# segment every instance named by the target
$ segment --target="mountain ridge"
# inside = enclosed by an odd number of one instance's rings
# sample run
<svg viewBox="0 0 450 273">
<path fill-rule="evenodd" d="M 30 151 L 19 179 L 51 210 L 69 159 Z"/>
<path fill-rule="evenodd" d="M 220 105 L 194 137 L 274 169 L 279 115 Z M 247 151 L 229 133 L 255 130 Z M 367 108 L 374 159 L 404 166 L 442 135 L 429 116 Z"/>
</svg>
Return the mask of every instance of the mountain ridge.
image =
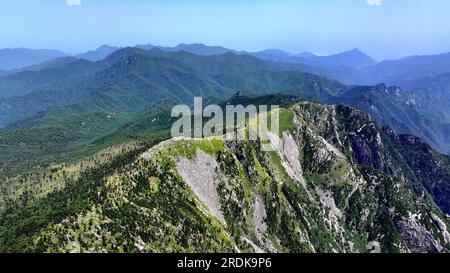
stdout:
<svg viewBox="0 0 450 273">
<path fill-rule="evenodd" d="M 285 143 L 277 148 L 275 152 L 265 153 L 260 151 L 258 142 L 226 141 L 216 138 L 200 140 L 179 139 L 152 142 L 114 157 L 100 166 L 88 169 L 77 178 L 68 181 L 66 186 L 26 205 L 13 202 L 4 211 L 0 211 L 0 247 L 2 251 L 61 252 L 168 252 L 292 252 L 368 252 L 367 243 L 375 241 L 379 244 L 382 252 L 447 252 L 450 248 L 449 222 L 421 191 L 413 192 L 408 169 L 400 164 L 404 155 L 396 159 L 390 145 L 401 147 L 388 139 L 397 139 L 388 128 L 381 130 L 370 117 L 360 111 L 344 105 L 324 106 L 308 102 L 302 102 L 280 110 L 281 130 L 279 135 L 271 135 L 271 141 L 280 138 Z M 407 140 L 413 153 L 422 151 L 413 141 Z M 31 215 L 30 221 L 21 221 L 21 215 Z M 54 177 L 62 176 L 62 170 L 54 170 Z M 28 236 L 21 236 L 26 231 Z"/>
</svg>

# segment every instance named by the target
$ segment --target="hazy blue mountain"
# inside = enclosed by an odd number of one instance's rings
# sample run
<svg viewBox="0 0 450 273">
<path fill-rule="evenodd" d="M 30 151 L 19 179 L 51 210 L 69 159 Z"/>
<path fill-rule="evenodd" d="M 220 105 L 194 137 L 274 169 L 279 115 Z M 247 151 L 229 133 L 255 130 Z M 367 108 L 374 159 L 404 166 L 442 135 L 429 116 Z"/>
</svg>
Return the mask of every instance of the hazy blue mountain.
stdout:
<svg viewBox="0 0 450 273">
<path fill-rule="evenodd" d="M 157 48 L 159 47 L 152 44 L 146 44 L 144 45 L 136 45 L 135 47 L 140 49 L 147 50 L 151 50 L 155 48 Z"/>
<path fill-rule="evenodd" d="M 294 62 L 278 62 L 273 64 L 274 67 L 281 70 L 303 72 L 310 73 L 338 81 L 344 84 L 352 85 L 358 83 L 356 82 L 361 82 L 361 73 L 356 69 L 350 67 L 344 66 L 332 67 L 318 66 L 305 64 L 303 59 L 302 62 L 292 63 Z"/>
<path fill-rule="evenodd" d="M 307 52 L 302 56 L 274 51 L 270 54 L 263 54 L 255 53 L 250 55 L 266 60 L 285 63 L 281 66 L 285 69 L 312 73 L 340 81 L 345 84 L 374 85 L 384 83 L 387 85 L 395 85 L 400 86 L 404 89 L 411 90 L 427 87 L 437 76 L 450 72 L 450 53 L 437 55 L 419 56 L 413 56 L 397 60 L 382 61 L 378 63 L 370 57 L 356 49 L 350 51 L 328 56 L 320 56 L 312 55 Z"/>
<path fill-rule="evenodd" d="M 265 50 L 254 53 L 246 53 L 248 54 L 264 60 L 269 60 L 277 62 L 285 62 L 287 63 L 296 62 L 295 58 L 296 58 L 293 54 L 277 49 L 267 49 L 269 50 Z"/>
<path fill-rule="evenodd" d="M 309 52 L 304 52 L 296 55 L 292 54 L 279 50 L 268 50 L 255 53 L 247 53 L 249 54 L 262 59 L 274 61 L 279 62 L 299 64 L 323 68 L 331 68 L 346 67 L 354 69 L 357 69 L 376 64 L 376 61 L 371 58 L 357 49 L 354 49 L 349 51 L 327 56 L 318 56 L 313 54 Z"/>
<path fill-rule="evenodd" d="M 78 54 L 77 57 L 91 61 L 98 61 L 103 59 L 115 51 L 121 48 L 117 47 L 114 47 L 106 45 L 102 45 L 102 46 L 95 50 L 86 52 L 87 53 Z"/>
<path fill-rule="evenodd" d="M 379 63 L 357 49 L 328 56 L 318 56 L 308 52 L 294 54 L 276 49 L 271 49 L 255 52 L 238 51 L 218 46 L 209 46 L 201 44 L 181 44 L 175 47 L 165 47 L 149 44 L 145 45 L 139 45 L 135 47 L 147 50 L 157 49 L 169 52 L 183 51 L 202 56 L 222 55 L 226 53 L 232 53 L 242 55 L 250 55 L 265 60 L 276 62 L 284 69 L 315 74 L 337 80 L 345 84 L 375 85 L 381 83 L 400 86 L 406 89 L 416 89 L 424 86 L 435 77 L 444 73 L 450 72 L 450 53 L 438 55 L 420 56 L 414 56 L 398 60 L 383 61 Z M 0 65 L 0 76 L 10 75 L 25 70 L 36 70 L 43 69 L 47 65 L 51 66 L 51 62 L 46 65 L 47 61 L 66 54 L 49 50 L 41 50 L 48 53 L 44 60 L 29 58 L 34 60 L 23 69 L 6 69 Z M 99 61 L 120 48 L 104 45 L 97 49 L 75 56 L 92 61 Z M 10 50 L 6 49 L 0 51 L 0 57 L 14 58 L 15 51 L 25 53 L 31 50 L 23 49 Z M 28 55 L 37 54 L 33 50 Z M 56 60 L 55 63 L 62 62 Z"/>
<path fill-rule="evenodd" d="M 285 70 L 289 70 L 301 72 L 311 73 L 339 81 L 345 84 L 364 84 L 365 82 L 363 74 L 359 68 L 376 63 L 373 59 L 358 50 L 354 50 L 334 55 L 326 56 L 318 56 L 308 52 L 304 52 L 296 55 L 277 50 L 268 50 L 256 53 L 239 52 L 242 54 L 248 54 L 263 60 L 267 60 L 277 62 L 277 66 Z"/>
<path fill-rule="evenodd" d="M 373 59 L 356 48 L 352 50 L 332 55 L 326 56 L 312 56 L 306 57 L 306 61 L 304 63 L 306 64 L 323 67 L 337 67 L 341 66 L 354 68 L 357 69 L 365 67 L 378 63 Z"/>
<path fill-rule="evenodd" d="M 209 46 L 202 44 L 198 43 L 192 44 L 186 44 L 182 43 L 174 47 L 170 47 L 156 46 L 151 44 L 145 45 L 138 45 L 135 47 L 146 50 L 158 49 L 169 52 L 185 51 L 196 55 L 205 56 L 219 55 L 224 54 L 230 52 L 236 52 L 236 51 L 219 46 Z"/>
<path fill-rule="evenodd" d="M 315 57 L 316 55 L 310 52 L 306 51 L 304 52 L 300 52 L 302 53 L 295 54 L 295 56 L 300 57 L 306 58 L 311 57 Z"/>
<path fill-rule="evenodd" d="M 181 44 L 173 48 L 172 51 L 185 51 L 189 52 L 193 54 L 205 56 L 219 55 L 224 54 L 230 52 L 234 52 L 234 50 L 232 50 L 219 46 L 208 46 L 201 44 L 197 43 L 195 44 Z"/>
<path fill-rule="evenodd" d="M 37 71 L 47 69 L 62 67 L 71 63 L 78 61 L 79 59 L 75 57 L 61 57 L 59 58 L 53 59 L 40 63 L 13 70 L 3 71 L 3 76 L 10 75 L 26 71 Z M 0 76 L 2 75 L 0 71 Z"/>
<path fill-rule="evenodd" d="M 384 61 L 372 66 L 364 68 L 361 72 L 363 73 L 363 78 L 364 83 L 368 84 L 385 83 L 389 85 L 395 84 L 403 87 L 414 88 L 420 87 L 420 84 L 414 85 L 414 81 L 420 82 L 421 79 L 429 77 L 433 78 L 441 74 L 448 73 L 450 72 L 450 53 L 445 54 L 418 56 L 413 56 L 397 60 Z"/>
<path fill-rule="evenodd" d="M 0 69 L 5 70 L 11 70 L 44 62 L 53 59 L 69 55 L 57 50 L 37 49 L 15 48 L 13 49 L 0 49 Z"/>
<path fill-rule="evenodd" d="M 285 69 L 307 72 L 312 73 L 337 80 L 345 84 L 351 85 L 355 84 L 362 85 L 375 85 L 383 83 L 387 85 L 396 85 L 401 87 L 406 90 L 413 90 L 421 88 L 425 88 L 433 82 L 437 76 L 450 72 L 450 53 L 437 55 L 407 57 L 399 60 L 394 60 L 384 61 L 377 63 L 369 57 L 357 50 L 351 51 L 329 56 L 316 56 L 300 58 L 288 58 L 283 60 Z"/>
<path fill-rule="evenodd" d="M 50 86 L 57 89 L 65 86 L 70 83 L 71 80 L 79 79 L 96 72 L 101 68 L 86 60 L 82 59 L 73 61 L 71 58 L 67 64 L 64 60 L 59 67 L 59 65 L 54 66 L 57 62 L 50 62 L 51 66 L 49 68 L 35 71 L 23 71 L 18 73 L 0 77 L 0 99 L 16 96 L 22 96 L 34 91 L 41 91 Z"/>
<path fill-rule="evenodd" d="M 450 90 L 450 73 L 445 73 L 431 79 L 427 84 L 424 84 L 420 87 L 424 87 L 428 89 L 430 94 L 434 96 L 436 96 L 440 98 L 447 98 L 447 100 L 449 100 Z"/>
<path fill-rule="evenodd" d="M 305 52 L 303 56 L 295 55 L 285 51 L 278 49 L 269 49 L 257 52 L 239 51 L 219 46 L 210 46 L 202 44 L 197 43 L 195 44 L 180 44 L 175 47 L 170 47 L 156 46 L 151 44 L 143 45 L 137 45 L 136 47 L 141 49 L 148 50 L 157 49 L 168 52 L 186 51 L 187 52 L 198 55 L 205 56 L 222 55 L 228 53 L 233 53 L 239 55 L 250 55 L 258 58 L 264 60 L 268 60 L 277 62 L 296 63 L 302 63 L 303 59 L 302 57 L 311 57 L 315 56 L 314 54 Z"/>
</svg>

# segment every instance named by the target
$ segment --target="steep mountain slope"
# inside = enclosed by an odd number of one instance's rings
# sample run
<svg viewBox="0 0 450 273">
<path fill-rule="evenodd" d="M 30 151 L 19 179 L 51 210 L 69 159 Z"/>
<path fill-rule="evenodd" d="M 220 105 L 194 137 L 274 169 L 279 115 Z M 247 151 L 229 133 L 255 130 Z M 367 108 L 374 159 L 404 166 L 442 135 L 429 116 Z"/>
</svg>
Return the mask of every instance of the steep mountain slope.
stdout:
<svg viewBox="0 0 450 273">
<path fill-rule="evenodd" d="M 450 168 L 449 170 L 450 157 L 438 153 L 422 140 L 414 136 L 402 134 L 399 135 L 394 133 L 389 127 L 385 127 L 384 130 L 385 134 L 389 136 L 390 140 L 395 144 L 397 150 L 404 160 L 407 165 L 415 176 L 414 180 L 416 180 L 415 185 L 419 184 L 425 188 L 428 193 L 432 196 L 435 202 L 447 216 L 450 215 L 450 202 L 448 197 L 450 196 Z"/>
<path fill-rule="evenodd" d="M 445 153 L 450 153 L 450 104 L 448 91 L 425 89 L 412 92 L 405 91 L 396 86 L 388 87 L 383 84 L 375 86 L 361 86 L 352 88 L 338 96 L 332 98 L 327 101 L 329 103 L 345 103 L 358 108 L 372 115 L 381 124 L 388 124 L 392 126 L 400 132 L 413 134 L 422 138 L 434 147 Z"/>
<path fill-rule="evenodd" d="M 411 87 L 415 87 L 407 89 L 411 94 L 417 93 L 421 93 L 426 94 L 431 98 L 436 98 L 436 101 L 441 101 L 448 106 L 450 100 L 449 96 L 450 92 L 450 73 L 446 73 L 440 75 L 436 77 L 428 77 L 416 79 L 411 82 L 405 85 Z"/>
<path fill-rule="evenodd" d="M 16 69 L 40 63 L 53 59 L 67 56 L 67 54 L 57 50 L 40 50 L 20 48 L 13 49 L 0 49 L 0 69 L 9 70 Z"/>
<path fill-rule="evenodd" d="M 175 139 L 163 142 L 149 149 L 145 146 L 119 155 L 108 162 L 87 170 L 76 179 L 68 181 L 65 187 L 30 203 L 11 203 L 0 215 L 0 251 L 103 252 L 356 252 L 366 252 L 368 243 L 374 241 L 378 242 L 382 252 L 442 252 L 450 250 L 449 225 L 445 217 L 428 197 L 423 188 L 413 189 L 410 183 L 413 176 L 410 169 L 401 163 L 404 159 L 401 150 L 403 136 L 394 136 L 390 130 L 380 130 L 370 117 L 345 105 L 326 106 L 305 102 L 280 111 L 281 134 L 277 135 L 269 133 L 270 140 L 276 149 L 272 152 L 261 152 L 259 142 L 245 141 L 225 141 L 219 138 L 200 140 Z M 412 153 L 422 153 L 420 146 L 413 145 L 407 149 Z"/>
</svg>

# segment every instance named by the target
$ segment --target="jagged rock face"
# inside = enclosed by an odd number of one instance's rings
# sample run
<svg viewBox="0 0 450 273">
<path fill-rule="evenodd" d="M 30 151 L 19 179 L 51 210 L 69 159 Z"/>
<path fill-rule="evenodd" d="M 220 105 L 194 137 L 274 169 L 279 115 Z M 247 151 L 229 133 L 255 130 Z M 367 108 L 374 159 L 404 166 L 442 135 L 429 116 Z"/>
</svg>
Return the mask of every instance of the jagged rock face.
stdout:
<svg viewBox="0 0 450 273">
<path fill-rule="evenodd" d="M 412 173 L 405 179 L 412 185 L 420 184 L 414 187 L 416 191 L 421 191 L 429 193 L 437 204 L 445 214 L 450 214 L 450 202 L 449 198 L 450 194 L 450 157 L 438 153 L 422 140 L 414 136 L 402 134 L 397 135 L 394 131 L 385 128 L 383 131 L 387 134 L 388 142 L 392 142 L 395 148 L 390 151 L 391 156 L 396 156 L 395 153 L 400 154 L 401 158 Z"/>
<path fill-rule="evenodd" d="M 336 114 L 340 116 L 345 125 L 344 129 L 348 134 L 345 140 L 344 140 L 349 148 L 353 151 L 353 156 L 356 160 L 358 164 L 363 165 L 371 166 L 378 169 L 387 170 L 387 167 L 382 156 L 381 151 L 384 149 L 380 134 L 377 130 L 374 122 L 363 115 L 357 110 L 345 105 L 336 105 Z"/>
<path fill-rule="evenodd" d="M 359 164 L 363 165 L 372 166 L 375 168 L 384 170 L 386 167 L 384 162 L 382 156 L 379 151 L 382 150 L 382 146 L 380 146 L 381 142 L 379 140 L 379 135 L 377 135 L 377 138 L 371 139 L 365 139 L 363 136 L 351 135 L 347 138 L 348 144 L 352 149 L 354 157 Z"/>
<path fill-rule="evenodd" d="M 399 229 L 411 252 L 419 253 L 436 252 L 442 251 L 442 248 L 438 242 L 434 238 L 430 232 L 424 227 L 419 224 L 414 220 L 406 219 L 408 220 L 398 222 Z"/>
<path fill-rule="evenodd" d="M 410 183 L 418 179 L 411 170 L 406 170 L 401 152 L 395 154 L 390 150 L 398 136 L 383 133 L 372 120 L 359 111 L 343 105 L 323 106 L 311 103 L 300 103 L 279 113 L 284 121 L 281 134 L 268 136 L 272 143 L 278 143 L 273 152 L 262 152 L 258 141 L 226 141 L 216 138 L 201 140 L 176 139 L 159 144 L 119 173 L 110 175 L 97 190 L 104 198 L 94 204 L 89 211 L 68 217 L 61 223 L 43 229 L 33 240 L 40 250 L 65 251 L 79 245 L 79 251 L 110 251 L 153 252 L 170 251 L 193 252 L 366 252 L 369 242 L 379 244 L 383 252 L 449 252 L 449 225 L 443 214 L 427 197 L 417 194 Z M 91 238 L 102 238 L 96 241 Z"/>
</svg>

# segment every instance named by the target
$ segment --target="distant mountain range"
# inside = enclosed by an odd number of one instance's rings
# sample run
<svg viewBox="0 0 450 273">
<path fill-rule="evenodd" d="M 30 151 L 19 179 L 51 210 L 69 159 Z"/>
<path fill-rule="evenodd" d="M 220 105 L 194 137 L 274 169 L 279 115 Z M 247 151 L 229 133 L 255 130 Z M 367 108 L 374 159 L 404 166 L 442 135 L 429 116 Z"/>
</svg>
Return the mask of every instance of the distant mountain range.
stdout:
<svg viewBox="0 0 450 273">
<path fill-rule="evenodd" d="M 445 54 L 418 56 L 412 56 L 398 60 L 384 61 L 372 66 L 367 67 L 362 70 L 363 78 L 363 82 L 367 84 L 372 84 L 384 82 L 389 85 L 395 84 L 406 88 L 413 89 L 421 86 L 414 84 L 418 79 L 429 78 L 433 78 L 445 73 L 450 73 L 450 53 Z"/>
<path fill-rule="evenodd" d="M 208 46 L 201 44 L 183 44 L 173 47 L 156 46 L 151 44 L 145 45 L 137 45 L 134 47 L 146 50 L 158 49 L 169 52 L 185 51 L 194 54 L 204 56 L 222 55 L 229 52 L 237 54 L 244 54 L 254 56 L 262 59 L 290 63 L 300 63 L 318 66 L 332 66 L 330 67 L 343 66 L 358 68 L 365 67 L 377 63 L 373 59 L 356 49 L 350 51 L 328 56 L 318 56 L 308 52 L 304 52 L 297 54 L 292 54 L 281 50 L 275 49 L 264 50 L 259 52 L 238 51 L 218 46 Z M 70 56 L 69 54 L 54 50 L 11 49 L 0 50 L 0 69 L 5 70 L 11 70 L 18 69 L 37 64 L 56 58 Z M 73 57 L 80 58 L 95 62 L 101 60 L 115 51 L 122 49 L 119 47 L 104 45 L 94 50 L 72 56 Z"/>
<path fill-rule="evenodd" d="M 201 44 L 183 44 L 173 47 L 166 47 L 147 44 L 134 47 L 146 50 L 157 49 L 168 52 L 184 51 L 201 56 L 211 56 L 229 53 L 240 55 L 249 55 L 264 60 L 277 62 L 283 69 L 311 73 L 340 81 L 345 84 L 372 85 L 383 83 L 387 85 L 396 85 L 408 90 L 416 89 L 422 87 L 424 82 L 445 73 L 450 73 L 450 53 L 424 56 L 413 56 L 401 59 L 378 62 L 357 49 L 327 56 L 318 56 L 310 52 L 295 54 L 276 49 L 271 49 L 255 52 L 239 51 L 218 46 L 209 46 Z M 46 65 L 45 62 L 58 58 L 64 57 L 79 58 L 94 62 L 99 61 L 121 48 L 107 45 L 103 45 L 97 49 L 73 56 L 56 50 L 7 49 L 0 50 L 0 77 L 27 70 L 34 70 Z"/>
<path fill-rule="evenodd" d="M 40 50 L 21 48 L 14 49 L 0 49 L 0 70 L 10 70 L 32 65 L 47 61 L 56 58 L 68 56 L 68 54 L 62 52 L 57 50 L 38 49 Z"/>
<path fill-rule="evenodd" d="M 389 61 L 378 63 L 356 49 L 339 54 L 324 57 L 302 52 L 302 57 L 279 50 L 267 50 L 256 53 L 239 52 L 221 47 L 210 47 L 200 44 L 182 44 L 173 48 L 161 47 L 150 45 L 140 45 L 134 48 L 122 48 L 104 46 L 76 57 L 61 57 L 7 72 L 0 80 L 0 127 L 16 128 L 31 122 L 36 114 L 46 110 L 50 114 L 55 113 L 47 109 L 81 103 L 87 109 L 96 108 L 105 113 L 126 113 L 124 119 L 146 105 L 147 101 L 169 98 L 175 102 L 188 102 L 193 94 L 219 99 L 237 90 L 247 90 L 256 94 L 279 92 L 291 93 L 304 99 L 327 103 L 345 103 L 359 108 L 372 115 L 382 124 L 390 124 L 400 132 L 411 133 L 421 137 L 441 152 L 450 153 L 450 73 L 439 74 L 447 69 L 446 62 L 449 55 L 411 57 L 397 61 Z M 374 70 L 374 76 L 382 78 L 383 69 L 392 79 L 396 77 L 404 83 L 404 88 L 383 84 L 355 86 L 341 84 L 312 75 L 317 75 L 332 79 L 346 77 L 342 82 L 364 82 L 362 75 Z M 147 98 L 138 102 L 136 95 Z M 28 116 L 30 120 L 25 123 L 22 119 Z M 369 66 L 357 69 L 365 64 Z"/>
<path fill-rule="evenodd" d="M 154 49 L 149 51 L 137 48 L 126 48 L 117 50 L 102 60 L 95 62 L 69 57 L 61 58 L 31 67 L 27 70 L 0 78 L 0 127 L 4 127 L 3 131 L 13 131 L 17 129 L 34 128 L 47 124 L 49 120 L 60 120 L 73 115 L 100 113 L 105 116 L 115 113 L 114 117 L 118 118 L 116 126 L 125 121 L 150 103 L 166 98 L 175 102 L 192 103 L 192 95 L 221 99 L 231 94 L 236 90 L 246 90 L 254 94 L 289 93 L 304 99 L 325 103 L 345 103 L 359 108 L 371 114 L 382 124 L 389 124 L 400 132 L 411 133 L 421 137 L 441 152 L 450 153 L 450 89 L 445 76 L 422 82 L 423 88 L 412 91 L 406 91 L 401 88 L 383 85 L 371 86 L 349 86 L 311 74 L 317 74 L 318 68 L 297 64 L 288 64 L 264 60 L 248 55 L 229 52 L 221 55 L 200 55 L 182 51 Z M 299 66 L 303 66 L 310 73 L 300 72 Z M 350 55 L 359 54 L 355 50 Z M 278 52 L 265 52 L 269 55 Z M 329 68 L 321 71 L 333 71 Z"/>
</svg>

